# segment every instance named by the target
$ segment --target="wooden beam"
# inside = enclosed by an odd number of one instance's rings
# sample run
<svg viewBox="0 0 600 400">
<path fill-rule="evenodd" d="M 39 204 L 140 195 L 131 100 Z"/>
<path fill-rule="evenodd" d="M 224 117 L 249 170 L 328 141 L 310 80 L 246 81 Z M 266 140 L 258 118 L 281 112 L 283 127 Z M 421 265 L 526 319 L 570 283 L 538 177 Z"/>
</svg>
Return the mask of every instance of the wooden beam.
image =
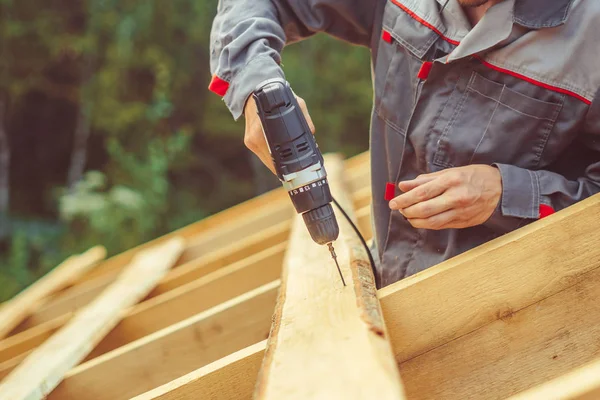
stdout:
<svg viewBox="0 0 600 400">
<path fill-rule="evenodd" d="M 595 361 L 582 367 L 576 369 L 564 375 L 511 397 L 509 400 L 595 400 L 600 398 L 600 361 Z"/>
<path fill-rule="evenodd" d="M 0 310 L 0 339 L 4 337 L 8 334 L 17 326 L 34 310 L 47 301 L 50 295 L 70 285 L 74 282 L 83 274 L 99 262 L 106 257 L 106 249 L 102 246 L 96 246 L 81 254 L 69 257 L 62 263 L 30 286 L 21 292 L 11 300 L 3 304 L 3 306 Z"/>
<path fill-rule="evenodd" d="M 75 318 L 30 355 L 0 384 L 0 399 L 41 399 L 48 395 L 63 378 L 66 372 L 81 361 L 101 338 L 113 328 L 122 316 L 122 310 L 142 299 L 176 261 L 183 249 L 183 240 L 173 239 L 164 244 L 139 254 L 114 284 L 109 287 L 100 297 L 76 315 Z"/>
<path fill-rule="evenodd" d="M 495 321 L 455 340 L 401 364 L 400 367 L 411 399 L 448 399 L 483 398 L 496 399 L 505 398 L 564 374 L 599 357 L 598 337 L 600 337 L 600 267 L 584 275 L 582 281 L 562 291 Z"/>
<path fill-rule="evenodd" d="M 336 213 L 340 229 L 340 237 L 335 244 L 339 262 L 348 284 L 345 288 L 341 282 L 326 246 L 318 246 L 311 240 L 301 216 L 295 219 L 288 249 L 284 263 L 283 284 L 273 320 L 273 325 L 255 394 L 255 399 L 358 398 L 371 399 L 375 395 L 380 399 L 404 399 L 400 379 L 389 342 L 376 293 L 374 280 L 366 253 L 348 222 L 344 220 L 340 213 Z M 325 164 L 333 194 L 349 215 L 353 215 L 352 203 L 345 189 L 342 159 L 335 156 L 327 156 Z"/>
<path fill-rule="evenodd" d="M 180 321 L 188 317 L 280 277 L 281 266 L 286 245 L 286 241 L 249 257 L 176 288 L 158 295 L 131 308 L 119 323 L 96 347 L 87 358 L 94 357 L 164 328 L 172 323 Z M 2 347 L 5 342 L 0 342 L 0 360 L 5 361 L 31 350 L 49 337 L 53 332 L 68 321 L 67 316 L 62 316 L 50 322 L 43 324 L 10 338 L 11 342 Z M 4 368 L 13 368 L 23 357 L 4 364 Z M 45 326 L 48 329 L 38 329 Z M 29 330 L 32 334 L 28 335 Z"/>
<path fill-rule="evenodd" d="M 171 381 L 230 354 L 263 340 L 268 336 L 272 313 L 276 302 L 277 290 L 280 284 L 278 279 L 208 310 L 127 345 L 94 360 L 83 364 L 72 370 L 65 379 L 48 398 L 64 400 L 90 398 L 97 400 L 109 400 L 128 399 Z"/>
<path fill-rule="evenodd" d="M 197 257 L 171 270 L 152 291 L 148 296 L 151 298 L 179 287 L 228 265 L 243 259 L 270 247 L 280 244 L 286 241 L 289 235 L 291 221 L 284 221 L 267 229 L 256 232 L 241 240 L 224 247 Z M 79 291 L 65 300 L 64 296 L 51 301 L 47 306 L 35 311 L 17 330 L 21 332 L 82 308 L 99 295 L 111 280 L 106 281 L 106 276 L 97 279 L 101 280 L 84 292 Z M 72 292 L 78 291 L 78 287 L 73 287 Z M 188 249 L 194 245 L 187 245 Z"/>
<path fill-rule="evenodd" d="M 254 387 L 264 355 L 267 340 L 258 343 L 231 354 L 221 359 L 172 381 L 131 399 L 132 400 L 171 400 L 194 399 L 251 400 Z"/>
<path fill-rule="evenodd" d="M 562 211 L 483 245 L 407 279 L 380 290 L 379 295 L 397 360 L 401 365 L 401 369 L 410 397 L 415 395 L 415 377 L 412 373 L 419 357 L 423 360 L 432 360 L 433 355 L 425 356 L 429 351 L 436 355 L 438 360 L 443 359 L 442 355 L 452 347 L 443 345 L 462 342 L 458 339 L 472 333 L 485 331 L 483 327 L 490 324 L 516 323 L 514 317 L 518 311 L 537 307 L 540 302 L 561 292 L 586 279 L 600 266 L 600 248 L 597 244 L 600 237 L 596 222 L 600 217 L 600 196 L 594 196 Z M 425 380 L 431 385 L 442 388 L 442 383 Z M 500 376 L 496 371 L 487 378 L 494 379 Z M 446 370 L 454 373 L 456 369 L 446 365 Z M 513 365 L 508 370 L 521 371 Z M 424 390 L 423 397 L 432 393 Z M 429 366 L 419 365 L 429 371 Z M 432 372 L 431 377 L 438 376 Z"/>
</svg>

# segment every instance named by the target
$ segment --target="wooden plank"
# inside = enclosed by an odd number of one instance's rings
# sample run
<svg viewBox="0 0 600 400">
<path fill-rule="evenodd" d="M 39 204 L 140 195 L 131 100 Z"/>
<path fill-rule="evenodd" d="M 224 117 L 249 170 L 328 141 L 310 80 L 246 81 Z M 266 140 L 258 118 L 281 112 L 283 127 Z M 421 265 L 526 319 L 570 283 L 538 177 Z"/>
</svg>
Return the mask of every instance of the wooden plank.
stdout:
<svg viewBox="0 0 600 400">
<path fill-rule="evenodd" d="M 284 263 L 283 284 L 273 320 L 273 325 L 255 394 L 255 399 L 314 399 L 318 398 L 371 399 L 376 392 L 378 399 L 404 399 L 400 379 L 387 336 L 376 293 L 374 280 L 366 253 L 348 222 L 338 212 L 337 216 L 340 227 L 340 237 L 335 244 L 339 262 L 348 284 L 343 286 L 326 246 L 318 246 L 312 240 L 300 215 L 295 219 L 288 250 Z M 339 202 L 349 214 L 353 216 L 352 204 L 343 183 L 344 177 L 342 160 L 338 157 L 328 156 L 325 163 L 332 191 Z"/>
<path fill-rule="evenodd" d="M 252 399 L 252 394 L 264 354 L 267 340 L 265 340 L 229 355 L 221 359 L 170 382 L 131 399 L 134 400 L 172 400 L 195 399 L 244 400 Z"/>
<path fill-rule="evenodd" d="M 128 399 L 171 381 L 230 354 L 267 338 L 269 332 L 272 313 L 275 305 L 277 292 L 280 282 L 276 280 L 217 306 L 118 349 L 94 360 L 83 364 L 72 370 L 65 379 L 48 398 L 64 400 L 90 398 L 97 400 L 109 400 Z"/>
<path fill-rule="evenodd" d="M 202 277 L 223 267 L 248 257 L 265 249 L 285 242 L 288 239 L 291 221 L 284 221 L 267 229 L 256 232 L 240 241 L 231 243 L 230 245 L 199 256 L 170 271 L 152 291 L 148 296 L 151 298 L 179 287 L 189 282 Z M 51 301 L 47 306 L 34 312 L 19 328 L 20 332 L 54 319 L 64 314 L 76 311 L 86 305 L 102 292 L 108 284 L 104 277 L 99 277 L 100 282 L 90 287 L 87 291 L 81 292 L 73 296 L 67 301 L 63 301 L 63 297 Z M 188 250 L 195 245 L 187 245 Z M 75 287 L 73 291 L 79 289 Z"/>
<path fill-rule="evenodd" d="M 168 276 L 161 281 L 155 290 L 156 296 L 137 305 L 128 310 L 124 318 L 96 347 L 87 358 L 94 357 L 144 336 L 213 306 L 275 279 L 279 278 L 286 242 L 283 242 L 228 266 L 186 283 L 184 279 L 180 279 L 181 286 L 176 286 L 168 280 Z M 65 315 L 19 334 L 6 340 L 12 339 L 10 343 L 0 342 L 0 359 L 4 361 L 30 350 L 44 341 L 57 329 L 68 321 Z M 170 285 L 169 290 L 160 287 L 165 282 Z M 14 362 L 5 366 L 16 365 Z M 48 329 L 38 329 L 45 326 Z"/>
<path fill-rule="evenodd" d="M 531 305 L 580 281 L 584 275 L 600 266 L 600 233 L 596 223 L 600 218 L 600 196 L 594 196 L 562 211 L 494 240 L 438 265 L 380 290 L 379 296 L 397 361 L 403 362 L 474 331 L 487 324 Z"/>
<path fill-rule="evenodd" d="M 595 361 L 582 367 L 576 369 L 562 376 L 511 397 L 509 400 L 597 400 L 600 396 L 600 361 Z"/>
<path fill-rule="evenodd" d="M 70 322 L 23 361 L 0 385 L 0 399 L 41 399 L 50 393 L 63 378 L 66 372 L 81 361 L 101 338 L 115 326 L 121 317 L 123 310 L 143 298 L 175 262 L 183 249 L 183 240 L 175 238 L 157 247 L 140 253 L 114 284 L 107 288 L 103 294 L 87 307 L 79 312 Z"/>
<path fill-rule="evenodd" d="M 17 326 L 34 310 L 47 301 L 50 295 L 70 285 L 74 282 L 83 274 L 99 262 L 106 257 L 106 249 L 102 246 L 96 246 L 81 254 L 70 257 L 47 274 L 4 304 L 0 311 L 0 339 L 6 336 Z"/>
<path fill-rule="evenodd" d="M 508 315 L 446 344 L 405 362 L 400 365 L 407 392 L 411 399 L 436 399 L 455 400 L 468 398 L 487 399 L 502 399 L 557 377 L 600 357 L 599 339 L 600 335 L 600 267 L 584 275 L 582 280 L 576 284 L 525 308 Z"/>
</svg>

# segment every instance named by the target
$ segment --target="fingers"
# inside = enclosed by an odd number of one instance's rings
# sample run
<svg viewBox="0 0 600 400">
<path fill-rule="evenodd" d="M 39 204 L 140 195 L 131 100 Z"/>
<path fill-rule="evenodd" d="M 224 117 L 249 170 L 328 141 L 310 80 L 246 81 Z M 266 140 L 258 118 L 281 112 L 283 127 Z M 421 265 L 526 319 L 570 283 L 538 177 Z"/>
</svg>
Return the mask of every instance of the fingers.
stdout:
<svg viewBox="0 0 600 400">
<path fill-rule="evenodd" d="M 246 123 L 244 141 L 245 146 L 258 156 L 261 161 L 275 174 L 275 169 L 273 163 L 262 129 L 255 102 L 253 98 L 250 98 L 247 103 L 245 109 L 245 117 Z"/>
<path fill-rule="evenodd" d="M 421 202 L 400 210 L 404 217 L 408 219 L 422 219 L 431 217 L 435 215 L 440 214 L 453 208 L 452 199 L 445 193 L 432 199 L 422 202 Z"/>
<path fill-rule="evenodd" d="M 306 119 L 310 129 L 313 134 L 315 133 L 315 127 L 311 117 L 308 111 L 307 106 L 305 100 L 297 96 L 296 98 L 301 109 Z"/>
<path fill-rule="evenodd" d="M 398 210 L 407 208 L 421 202 L 424 202 L 440 195 L 447 189 L 447 187 L 442 180 L 435 179 L 427 181 L 423 178 L 420 182 L 426 182 L 419 185 L 405 193 L 391 200 L 389 204 L 390 208 L 394 210 Z"/>
<path fill-rule="evenodd" d="M 398 185 L 401 191 L 407 192 L 419 186 L 432 181 L 437 178 L 441 171 L 437 172 L 428 174 L 420 175 L 416 178 L 412 180 L 404 181 L 400 182 Z"/>
<path fill-rule="evenodd" d="M 458 213 L 456 209 L 452 209 L 430 217 L 426 218 L 416 218 L 408 219 L 409 222 L 413 227 L 423 229 L 438 230 L 452 228 L 462 228 L 461 223 L 457 221 Z"/>
</svg>

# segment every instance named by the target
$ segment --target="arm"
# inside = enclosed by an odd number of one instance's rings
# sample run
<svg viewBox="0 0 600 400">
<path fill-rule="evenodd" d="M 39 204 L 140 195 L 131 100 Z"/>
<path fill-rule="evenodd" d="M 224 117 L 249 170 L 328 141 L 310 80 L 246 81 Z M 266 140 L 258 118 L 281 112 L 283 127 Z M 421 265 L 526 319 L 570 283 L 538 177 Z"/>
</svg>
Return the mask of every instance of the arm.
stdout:
<svg viewBox="0 0 600 400">
<path fill-rule="evenodd" d="M 324 32 L 358 45 L 369 45 L 375 12 L 381 1 L 359 0 L 220 0 L 217 15 L 214 21 L 211 36 L 211 71 L 213 79 L 209 88 L 224 97 L 224 101 L 236 120 L 242 115 L 248 97 L 257 85 L 265 79 L 284 76 L 281 67 L 281 52 L 285 44 L 301 40 L 318 32 Z"/>
</svg>

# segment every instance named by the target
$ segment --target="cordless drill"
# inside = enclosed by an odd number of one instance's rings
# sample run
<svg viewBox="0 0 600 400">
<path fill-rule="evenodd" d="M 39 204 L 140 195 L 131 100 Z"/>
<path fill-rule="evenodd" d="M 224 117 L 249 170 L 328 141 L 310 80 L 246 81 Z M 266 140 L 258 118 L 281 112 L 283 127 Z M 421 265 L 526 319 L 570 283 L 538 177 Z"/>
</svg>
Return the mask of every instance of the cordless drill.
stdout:
<svg viewBox="0 0 600 400">
<path fill-rule="evenodd" d="M 333 199 L 329 186 L 323 158 L 315 139 L 292 91 L 288 82 L 280 78 L 276 78 L 265 81 L 258 85 L 253 95 L 256 103 L 266 141 L 269 148 L 277 175 L 288 193 L 297 213 L 301 214 L 312 239 L 319 245 L 327 244 L 345 287 L 345 284 L 332 243 L 339 237 L 339 227 L 331 203 Z"/>
</svg>

